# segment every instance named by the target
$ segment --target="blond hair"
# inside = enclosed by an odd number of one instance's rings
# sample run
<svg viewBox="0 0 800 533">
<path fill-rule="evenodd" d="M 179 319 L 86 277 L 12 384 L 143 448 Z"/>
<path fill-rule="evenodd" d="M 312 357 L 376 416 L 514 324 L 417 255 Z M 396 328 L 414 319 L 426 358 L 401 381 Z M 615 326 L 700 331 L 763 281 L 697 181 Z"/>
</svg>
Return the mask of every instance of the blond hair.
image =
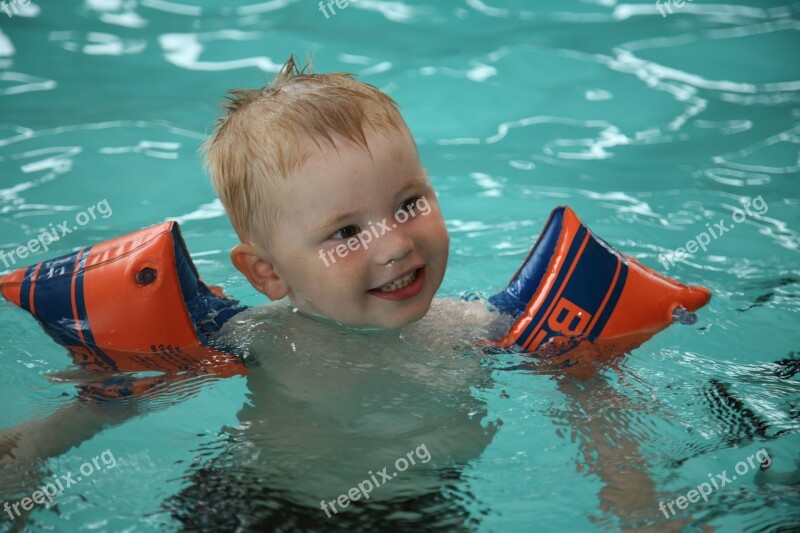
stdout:
<svg viewBox="0 0 800 533">
<path fill-rule="evenodd" d="M 237 234 L 242 242 L 256 241 L 257 245 L 270 243 L 270 229 L 278 221 L 279 211 L 274 193 L 280 178 L 285 178 L 312 155 L 315 146 L 320 150 L 325 142 L 336 148 L 335 135 L 352 142 L 369 152 L 365 131 L 367 127 L 380 132 L 407 129 L 395 101 L 375 87 L 355 80 L 353 75 L 345 73 L 310 74 L 310 63 L 298 71 L 293 54 L 283 66 L 271 84 L 260 89 L 229 90 L 224 115 L 218 119 L 214 133 L 202 146 L 205 168 Z"/>
</svg>

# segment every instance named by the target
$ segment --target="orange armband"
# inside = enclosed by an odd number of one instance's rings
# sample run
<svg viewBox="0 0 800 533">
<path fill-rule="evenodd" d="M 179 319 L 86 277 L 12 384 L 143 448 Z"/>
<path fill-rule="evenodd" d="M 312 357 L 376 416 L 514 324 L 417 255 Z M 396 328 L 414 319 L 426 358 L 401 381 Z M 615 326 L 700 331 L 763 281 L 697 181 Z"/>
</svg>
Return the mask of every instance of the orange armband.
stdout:
<svg viewBox="0 0 800 533">
<path fill-rule="evenodd" d="M 228 319 L 244 309 L 238 303 L 211 289 L 201 280 L 188 252 L 176 222 L 167 222 L 84 248 L 77 252 L 14 271 L 0 278 L 0 291 L 4 298 L 31 313 L 54 340 L 68 349 L 76 364 L 90 371 L 114 372 L 147 371 L 176 372 L 180 371 L 211 372 L 222 375 L 243 374 L 244 367 L 240 358 L 217 349 L 209 339 Z"/>
<path fill-rule="evenodd" d="M 527 351 L 561 355 L 591 344 L 590 353 L 620 353 L 633 349 L 678 319 L 691 323 L 691 313 L 707 304 L 712 294 L 705 287 L 685 285 L 663 275 L 622 254 L 590 231 L 569 207 L 559 207 L 553 210 L 543 231 L 522 265 L 513 276 L 507 288 L 488 299 L 499 311 L 514 316 L 513 326 L 496 344 L 506 348 L 516 345 Z"/>
</svg>

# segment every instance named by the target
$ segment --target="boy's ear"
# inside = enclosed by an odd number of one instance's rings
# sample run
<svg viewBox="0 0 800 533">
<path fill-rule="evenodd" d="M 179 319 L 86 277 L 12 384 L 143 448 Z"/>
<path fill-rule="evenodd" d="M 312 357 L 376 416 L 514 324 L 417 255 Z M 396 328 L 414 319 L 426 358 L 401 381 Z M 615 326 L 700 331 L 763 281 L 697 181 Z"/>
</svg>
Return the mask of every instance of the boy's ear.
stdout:
<svg viewBox="0 0 800 533">
<path fill-rule="evenodd" d="M 231 260 L 234 265 L 248 280 L 254 288 L 268 296 L 272 300 L 279 300 L 288 294 L 288 287 L 276 272 L 273 263 L 258 256 L 258 252 L 255 246 L 249 243 L 238 243 L 231 251 Z"/>
</svg>

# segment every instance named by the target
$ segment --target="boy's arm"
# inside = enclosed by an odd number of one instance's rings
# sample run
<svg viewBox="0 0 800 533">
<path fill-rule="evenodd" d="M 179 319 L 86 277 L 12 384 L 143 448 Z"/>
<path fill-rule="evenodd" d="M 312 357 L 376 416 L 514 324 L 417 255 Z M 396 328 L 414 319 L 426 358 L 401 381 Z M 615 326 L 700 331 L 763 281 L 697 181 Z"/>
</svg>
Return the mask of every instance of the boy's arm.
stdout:
<svg viewBox="0 0 800 533">
<path fill-rule="evenodd" d="M 13 427 L 0 430 L 0 469 L 12 463 L 23 464 L 32 464 L 42 460 L 60 455 L 79 445 L 108 426 L 120 423 L 134 416 L 137 412 L 136 401 L 112 402 L 76 397 L 45 418 L 26 421 Z"/>
<path fill-rule="evenodd" d="M 156 405 L 151 400 L 161 396 L 165 387 L 170 387 L 169 394 L 177 402 L 196 394 L 196 389 L 183 395 L 180 383 L 193 374 L 184 374 L 132 379 L 110 376 L 103 381 L 83 381 L 78 384 L 79 394 L 48 416 L 23 422 L 10 428 L 0 429 L 0 487 L 7 488 L 38 487 L 35 473 L 40 471 L 40 464 L 50 458 L 61 455 L 78 446 L 106 428 L 116 425 L 136 416 L 147 412 Z"/>
<path fill-rule="evenodd" d="M 612 387 L 603 376 L 598 375 L 590 379 L 579 381 L 571 378 L 557 377 L 559 389 L 566 395 L 570 402 L 566 417 L 580 441 L 585 462 L 604 484 L 598 493 L 602 512 L 615 514 L 621 521 L 620 527 L 622 531 L 681 531 L 696 519 L 688 512 L 683 516 L 675 516 L 665 520 L 659 508 L 660 498 L 656 485 L 648 473 L 650 466 L 631 426 L 637 420 L 636 407 L 629 398 Z M 710 531 L 704 524 L 701 531 Z"/>
</svg>

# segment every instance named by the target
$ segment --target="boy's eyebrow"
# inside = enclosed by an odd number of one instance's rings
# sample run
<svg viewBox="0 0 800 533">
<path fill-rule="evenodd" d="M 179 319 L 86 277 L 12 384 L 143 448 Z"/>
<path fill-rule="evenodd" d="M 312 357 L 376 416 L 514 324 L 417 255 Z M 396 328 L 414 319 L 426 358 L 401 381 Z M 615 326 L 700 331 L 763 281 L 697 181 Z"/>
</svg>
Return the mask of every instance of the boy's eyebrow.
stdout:
<svg viewBox="0 0 800 533">
<path fill-rule="evenodd" d="M 400 189 L 396 195 L 397 197 L 401 196 L 410 190 L 415 188 L 422 187 L 427 187 L 428 183 L 424 180 L 418 178 L 414 178 L 413 180 L 407 183 L 404 187 Z"/>
<path fill-rule="evenodd" d="M 337 216 L 323 224 L 316 227 L 313 233 L 320 233 L 326 231 L 330 228 L 335 227 L 339 224 L 352 217 L 354 217 L 359 213 L 355 212 L 349 212 Z"/>
</svg>

